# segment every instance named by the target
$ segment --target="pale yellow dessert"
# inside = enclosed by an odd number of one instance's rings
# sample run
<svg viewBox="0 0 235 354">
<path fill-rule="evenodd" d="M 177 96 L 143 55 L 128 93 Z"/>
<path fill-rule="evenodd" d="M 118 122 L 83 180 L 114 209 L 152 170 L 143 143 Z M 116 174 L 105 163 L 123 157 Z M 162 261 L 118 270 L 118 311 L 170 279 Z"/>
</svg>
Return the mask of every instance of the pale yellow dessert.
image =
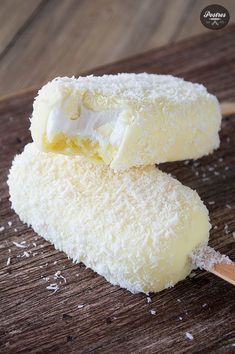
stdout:
<svg viewBox="0 0 235 354">
<path fill-rule="evenodd" d="M 82 155 L 88 158 L 103 162 L 115 170 L 124 170 L 134 166 L 138 166 L 185 159 L 195 159 L 210 153 L 219 146 L 219 138 L 218 133 L 221 122 L 221 115 L 219 105 L 216 97 L 208 93 L 204 86 L 196 84 L 168 75 L 144 74 L 129 74 L 107 75 L 100 77 L 93 76 L 74 78 L 57 78 L 45 85 L 39 92 L 34 102 L 31 123 L 31 129 L 33 140 L 41 151 L 49 151 L 72 155 Z"/>
<path fill-rule="evenodd" d="M 8 182 L 12 206 L 23 222 L 30 224 L 38 234 L 54 244 L 56 248 L 63 251 L 76 262 L 82 262 L 107 279 L 111 283 L 125 288 L 134 293 L 141 292 L 156 292 L 173 285 L 187 276 L 193 268 L 190 255 L 198 246 L 207 244 L 210 226 L 207 210 L 197 193 L 189 188 L 184 186 L 175 179 L 152 166 L 132 168 L 127 171 L 116 173 L 103 164 L 98 164 L 83 158 L 40 152 L 33 143 L 27 145 L 23 153 L 15 158 L 9 174 Z"/>
</svg>

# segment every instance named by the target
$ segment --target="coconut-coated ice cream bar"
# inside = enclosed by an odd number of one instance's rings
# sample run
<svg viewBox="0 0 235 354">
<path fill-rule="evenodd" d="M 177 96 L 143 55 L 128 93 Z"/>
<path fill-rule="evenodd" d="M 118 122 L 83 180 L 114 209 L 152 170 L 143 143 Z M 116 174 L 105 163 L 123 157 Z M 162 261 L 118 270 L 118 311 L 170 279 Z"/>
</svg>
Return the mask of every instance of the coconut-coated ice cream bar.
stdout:
<svg viewBox="0 0 235 354">
<path fill-rule="evenodd" d="M 90 161 L 84 158 L 44 152 L 38 150 L 34 143 L 27 145 L 22 154 L 15 157 L 9 175 L 8 182 L 12 206 L 22 221 L 32 226 L 35 231 L 53 244 L 58 249 L 63 251 L 76 262 L 82 262 L 113 284 L 122 286 L 134 293 L 141 292 L 156 292 L 173 285 L 187 276 L 193 268 L 190 255 L 198 246 L 207 244 L 209 235 L 210 224 L 207 210 L 197 193 L 170 176 L 151 166 L 130 169 L 123 172 L 114 172 L 107 166 Z"/>
<path fill-rule="evenodd" d="M 185 81 L 179 78 L 168 75 L 143 74 L 128 74 L 106 75 L 100 77 L 92 76 L 73 78 L 57 78 L 42 87 L 34 102 L 31 123 L 31 131 L 34 142 L 42 151 L 61 153 L 71 155 L 80 155 L 103 162 L 115 170 L 124 170 L 131 167 L 187 159 L 195 159 L 210 153 L 219 146 L 219 138 L 218 133 L 221 123 L 221 114 L 219 105 L 216 97 L 208 93 L 204 86 Z"/>
</svg>

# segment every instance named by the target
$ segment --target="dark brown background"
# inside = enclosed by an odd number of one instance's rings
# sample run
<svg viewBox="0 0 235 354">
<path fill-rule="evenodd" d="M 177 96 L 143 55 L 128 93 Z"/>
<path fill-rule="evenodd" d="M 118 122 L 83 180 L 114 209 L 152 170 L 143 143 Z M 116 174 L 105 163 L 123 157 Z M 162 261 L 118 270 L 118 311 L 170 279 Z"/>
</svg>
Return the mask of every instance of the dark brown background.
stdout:
<svg viewBox="0 0 235 354">
<path fill-rule="evenodd" d="M 112 286 L 101 277 L 81 265 L 75 265 L 62 253 L 55 251 L 53 247 L 20 222 L 18 218 L 10 209 L 6 179 L 11 160 L 16 153 L 21 151 L 30 138 L 28 130 L 32 102 L 35 91 L 30 90 L 0 100 L 0 119 L 1 125 L 0 150 L 1 154 L 0 167 L 0 192 L 1 196 L 0 225 L 5 228 L 0 234 L 0 353 L 187 353 L 233 353 L 235 343 L 234 287 L 220 279 L 203 271 L 196 271 L 193 277 L 179 283 L 173 288 L 151 296 L 153 302 L 148 304 L 144 294 L 134 295 L 118 287 Z M 225 30 L 214 32 L 173 45 L 148 52 L 144 54 L 94 71 L 99 74 L 122 71 L 172 73 L 194 81 L 204 83 L 212 93 L 216 94 L 220 100 L 235 100 L 235 25 Z M 235 259 L 234 243 L 235 219 L 235 146 L 235 116 L 223 119 L 221 135 L 221 146 L 214 154 L 187 164 L 183 162 L 160 165 L 161 169 L 170 172 L 185 184 L 197 190 L 209 209 L 212 225 L 210 245 Z M 61 278 L 60 290 L 54 294 L 45 288 L 51 283 L 60 283 L 52 277 L 59 269 L 67 280 L 66 284 Z M 16 247 L 12 242 L 21 242 L 26 241 L 27 248 L 23 249 Z M 195 338 L 191 341 L 186 338 L 186 332 L 190 332 Z M 22 257 L 24 251 L 29 252 L 29 257 Z M 156 315 L 149 314 L 151 309 L 156 310 Z M 7 265 L 8 257 L 11 257 L 11 264 Z M 83 309 L 77 307 L 84 303 Z"/>
</svg>

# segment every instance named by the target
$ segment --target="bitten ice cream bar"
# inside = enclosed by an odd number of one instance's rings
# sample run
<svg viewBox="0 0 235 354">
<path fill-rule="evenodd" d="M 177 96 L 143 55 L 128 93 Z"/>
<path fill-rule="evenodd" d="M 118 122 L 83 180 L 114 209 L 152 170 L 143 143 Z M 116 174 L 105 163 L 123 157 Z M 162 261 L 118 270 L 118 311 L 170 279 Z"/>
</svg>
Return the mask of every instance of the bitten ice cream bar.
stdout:
<svg viewBox="0 0 235 354">
<path fill-rule="evenodd" d="M 204 86 L 196 84 L 168 75 L 143 74 L 129 74 L 105 75 L 100 77 L 92 76 L 73 78 L 57 78 L 45 85 L 39 92 L 34 102 L 31 123 L 31 131 L 34 142 L 40 150 L 47 152 L 49 151 L 71 155 L 80 155 L 90 159 L 101 161 L 115 170 L 124 170 L 134 166 L 138 166 L 187 159 L 195 159 L 210 153 L 219 146 L 218 132 L 221 124 L 221 114 L 219 105 L 216 97 L 208 93 Z"/>
</svg>

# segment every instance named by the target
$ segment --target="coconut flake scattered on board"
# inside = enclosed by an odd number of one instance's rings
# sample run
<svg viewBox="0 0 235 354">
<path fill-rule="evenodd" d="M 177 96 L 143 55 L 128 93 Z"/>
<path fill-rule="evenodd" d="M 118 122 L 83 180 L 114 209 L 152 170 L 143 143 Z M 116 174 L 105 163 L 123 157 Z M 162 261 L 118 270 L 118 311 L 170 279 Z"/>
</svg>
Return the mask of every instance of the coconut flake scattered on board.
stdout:
<svg viewBox="0 0 235 354">
<path fill-rule="evenodd" d="M 156 311 L 154 310 L 150 310 L 150 314 L 152 315 L 156 315 Z"/>
<path fill-rule="evenodd" d="M 59 288 L 58 284 L 55 283 L 51 284 L 45 288 L 48 290 L 52 290 L 53 292 L 53 294 L 59 290 Z"/>
<path fill-rule="evenodd" d="M 25 248 L 28 246 L 24 244 L 25 242 L 24 241 L 20 243 L 16 242 L 13 242 L 14 245 L 19 248 Z"/>
<path fill-rule="evenodd" d="M 214 265 L 220 263 L 224 263 L 228 264 L 232 262 L 228 256 L 223 255 L 216 251 L 212 248 L 208 246 L 203 246 L 193 252 L 191 255 L 193 266 L 209 271 L 213 268 Z"/>
<path fill-rule="evenodd" d="M 24 251 L 22 257 L 28 257 L 26 258 L 30 257 L 30 255 L 27 251 Z"/>
<path fill-rule="evenodd" d="M 86 305 L 82 304 L 80 305 L 78 305 L 77 308 L 80 309 L 84 307 Z"/>
<path fill-rule="evenodd" d="M 62 280 L 66 283 L 67 282 L 65 277 L 61 274 L 61 271 L 57 271 L 54 275 L 54 279 L 64 279 Z"/>
<path fill-rule="evenodd" d="M 225 224 L 224 228 L 225 234 L 228 234 L 229 232 L 229 228 L 228 224 Z"/>
<path fill-rule="evenodd" d="M 193 335 L 189 332 L 186 332 L 185 334 L 187 339 L 192 340 L 194 339 Z"/>
</svg>

